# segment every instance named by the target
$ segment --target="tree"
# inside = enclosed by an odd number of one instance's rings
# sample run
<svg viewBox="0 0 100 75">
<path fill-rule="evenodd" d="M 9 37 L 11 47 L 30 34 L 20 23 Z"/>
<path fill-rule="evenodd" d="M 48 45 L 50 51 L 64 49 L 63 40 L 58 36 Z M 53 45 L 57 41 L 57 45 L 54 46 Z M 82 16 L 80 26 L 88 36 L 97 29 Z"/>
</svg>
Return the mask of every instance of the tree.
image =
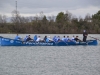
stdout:
<svg viewBox="0 0 100 75">
<path fill-rule="evenodd" d="M 100 32 L 100 9 L 96 14 L 92 15 L 92 22 L 95 28 L 96 30 L 97 28 L 97 32 Z"/>
<path fill-rule="evenodd" d="M 64 17 L 65 21 L 69 21 L 70 22 L 72 18 L 72 14 L 70 12 L 66 11 L 66 14 L 65 12 Z"/>
<path fill-rule="evenodd" d="M 89 22 L 91 22 L 91 18 L 90 14 L 87 14 L 85 17 L 84 21 Z"/>
<path fill-rule="evenodd" d="M 42 20 L 43 23 L 46 24 L 47 20 L 46 16 L 44 15 L 43 19 Z"/>
<path fill-rule="evenodd" d="M 59 12 L 56 18 L 56 22 L 60 23 L 64 21 L 64 12 L 60 12 L 60 14 Z"/>
<path fill-rule="evenodd" d="M 7 22 L 6 18 L 7 19 L 6 15 L 0 15 L 0 23 L 6 23 Z"/>
<path fill-rule="evenodd" d="M 100 9 L 96 14 L 92 15 L 92 19 L 96 19 L 100 21 Z"/>
</svg>

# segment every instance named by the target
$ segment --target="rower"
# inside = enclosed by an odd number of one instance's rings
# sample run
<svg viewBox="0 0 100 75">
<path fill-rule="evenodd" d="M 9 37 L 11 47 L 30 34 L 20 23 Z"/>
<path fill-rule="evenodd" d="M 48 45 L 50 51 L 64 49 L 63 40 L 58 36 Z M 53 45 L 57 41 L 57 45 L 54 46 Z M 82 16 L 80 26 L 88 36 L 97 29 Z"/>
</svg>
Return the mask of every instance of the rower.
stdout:
<svg viewBox="0 0 100 75">
<path fill-rule="evenodd" d="M 76 42 L 78 41 L 82 41 L 80 39 L 79 40 L 77 35 L 74 39 Z"/>
<path fill-rule="evenodd" d="M 66 42 L 70 42 L 71 41 L 69 37 L 70 36 L 67 36 L 66 41 Z"/>
<path fill-rule="evenodd" d="M 53 41 L 49 35 L 48 38 L 49 42 Z"/>
<path fill-rule="evenodd" d="M 19 37 L 18 33 L 15 38 L 15 40 L 21 40 L 21 37 Z"/>
<path fill-rule="evenodd" d="M 36 42 L 40 42 L 43 41 L 40 37 L 39 35 L 36 41 Z"/>
<path fill-rule="evenodd" d="M 35 42 L 37 39 L 37 35 L 35 35 L 33 39 L 34 39 Z"/>
<path fill-rule="evenodd" d="M 27 35 L 24 39 L 25 42 L 28 37 Z"/>
<path fill-rule="evenodd" d="M 72 40 L 76 39 L 75 38 L 73 34 L 73 37 L 70 39 Z"/>
<path fill-rule="evenodd" d="M 26 40 L 27 41 L 28 41 L 32 40 L 29 34 Z"/>
<path fill-rule="evenodd" d="M 66 40 L 65 36 L 63 36 L 62 41 L 66 42 Z"/>
<path fill-rule="evenodd" d="M 59 36 L 55 39 L 57 39 L 57 42 L 61 41 L 60 36 Z"/>
<path fill-rule="evenodd" d="M 53 41 L 49 35 L 46 39 L 46 42 L 50 42 Z"/>
<path fill-rule="evenodd" d="M 45 36 L 43 40 L 45 42 L 46 42 L 47 36 Z"/>
<path fill-rule="evenodd" d="M 57 42 L 57 37 L 55 35 L 53 38 L 54 43 L 55 42 Z"/>
</svg>

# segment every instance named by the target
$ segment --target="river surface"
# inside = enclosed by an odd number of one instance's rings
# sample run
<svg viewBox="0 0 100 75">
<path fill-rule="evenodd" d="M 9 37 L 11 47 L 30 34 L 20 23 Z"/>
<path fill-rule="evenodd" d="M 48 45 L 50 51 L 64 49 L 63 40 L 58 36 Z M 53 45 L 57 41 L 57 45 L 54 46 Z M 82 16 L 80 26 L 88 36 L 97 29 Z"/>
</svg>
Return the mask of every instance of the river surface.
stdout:
<svg viewBox="0 0 100 75">
<path fill-rule="evenodd" d="M 18 46 L 20 47 L 13 46 L 7 47 L 9 46 L 0 46 L 0 75 L 100 75 L 100 42 L 98 39 L 98 45 L 96 46 L 27 46 Z M 65 35 L 65 36 L 69 35 L 70 37 L 70 38 L 74 35 L 78 35 L 81 40 L 82 38 L 82 34 L 36 34 L 39 35 L 40 35 L 42 39 L 45 35 L 50 36 L 51 36 L 51 38 L 55 35 L 63 37 Z M 15 34 L 0 34 L 0 36 L 11 38 L 13 38 L 17 35 Z M 91 36 L 100 39 L 100 34 L 90 34 L 87 36 Z M 28 34 L 18 34 L 23 38 Z M 30 34 L 32 38 L 35 34 Z M 88 37 L 87 39 L 94 39 L 89 37 Z"/>
</svg>

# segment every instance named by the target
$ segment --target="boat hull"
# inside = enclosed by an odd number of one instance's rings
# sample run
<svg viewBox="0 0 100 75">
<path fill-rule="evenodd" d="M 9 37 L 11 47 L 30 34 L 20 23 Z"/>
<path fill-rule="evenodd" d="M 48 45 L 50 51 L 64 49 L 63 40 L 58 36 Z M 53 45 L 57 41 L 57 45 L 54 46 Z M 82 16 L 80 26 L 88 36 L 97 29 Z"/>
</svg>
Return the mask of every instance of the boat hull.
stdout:
<svg viewBox="0 0 100 75">
<path fill-rule="evenodd" d="M 72 41 L 66 42 L 61 41 L 59 42 L 37 42 L 31 41 L 23 42 L 25 41 L 16 40 L 8 38 L 5 38 L 1 37 L 0 40 L 0 45 L 3 46 L 68 46 L 73 45 L 71 46 L 82 45 L 97 45 L 98 44 L 97 40 L 89 40 L 86 42 L 76 42 Z"/>
</svg>

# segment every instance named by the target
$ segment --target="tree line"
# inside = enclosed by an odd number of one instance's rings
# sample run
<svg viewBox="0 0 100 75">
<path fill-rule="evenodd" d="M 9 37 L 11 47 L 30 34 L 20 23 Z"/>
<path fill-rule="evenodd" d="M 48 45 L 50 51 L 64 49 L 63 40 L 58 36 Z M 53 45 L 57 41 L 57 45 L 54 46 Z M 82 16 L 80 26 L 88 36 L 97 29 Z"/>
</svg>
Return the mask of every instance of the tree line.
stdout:
<svg viewBox="0 0 100 75">
<path fill-rule="evenodd" d="M 25 17 L 21 16 L 19 12 L 15 10 L 12 12 L 12 16 L 9 23 L 8 21 L 7 23 L 7 19 L 6 15 L 0 15 L 0 33 L 21 33 L 25 34 L 23 33 L 27 34 L 25 33 L 36 34 L 81 34 L 83 32 L 84 28 L 88 33 L 93 34 L 100 34 L 100 10 L 96 13 L 91 16 L 89 15 L 91 14 L 87 14 L 85 17 L 85 18 L 78 17 L 80 18 L 78 18 L 71 14 L 70 12 L 66 11 L 65 13 L 63 12 L 59 12 L 56 17 L 54 16 L 48 16 L 48 17 L 43 14 L 43 12 L 40 13 L 40 15 L 37 15 L 33 17 L 34 16 L 29 17 Z"/>
</svg>

